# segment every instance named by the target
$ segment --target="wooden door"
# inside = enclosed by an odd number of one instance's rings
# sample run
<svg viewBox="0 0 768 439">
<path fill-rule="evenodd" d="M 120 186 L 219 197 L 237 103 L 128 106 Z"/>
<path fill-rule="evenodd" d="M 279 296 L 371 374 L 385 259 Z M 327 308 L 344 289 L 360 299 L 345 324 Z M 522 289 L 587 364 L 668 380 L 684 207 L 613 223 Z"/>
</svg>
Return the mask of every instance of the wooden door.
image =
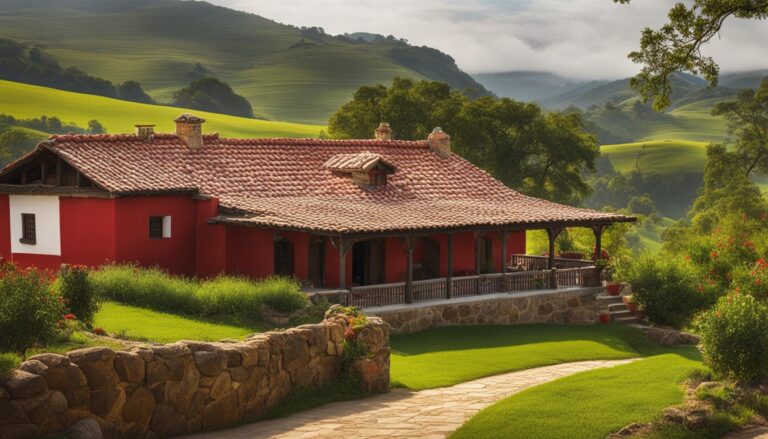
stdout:
<svg viewBox="0 0 768 439">
<path fill-rule="evenodd" d="M 282 276 L 294 276 L 294 251 L 293 244 L 291 241 L 284 239 L 274 241 L 274 274 Z"/>
<path fill-rule="evenodd" d="M 425 238 L 422 240 L 423 250 L 422 270 L 423 270 L 425 279 L 434 279 L 440 277 L 440 248 L 439 244 L 436 240 L 429 238 Z"/>
<path fill-rule="evenodd" d="M 308 264 L 308 277 L 314 287 L 324 287 L 325 261 L 325 242 L 323 237 L 310 237 L 309 244 L 308 255 L 309 259 Z"/>
<path fill-rule="evenodd" d="M 369 285 L 382 284 L 384 283 L 384 257 L 385 259 L 383 241 L 377 239 L 375 240 L 370 240 L 368 248 L 367 275 L 366 283 Z"/>
</svg>

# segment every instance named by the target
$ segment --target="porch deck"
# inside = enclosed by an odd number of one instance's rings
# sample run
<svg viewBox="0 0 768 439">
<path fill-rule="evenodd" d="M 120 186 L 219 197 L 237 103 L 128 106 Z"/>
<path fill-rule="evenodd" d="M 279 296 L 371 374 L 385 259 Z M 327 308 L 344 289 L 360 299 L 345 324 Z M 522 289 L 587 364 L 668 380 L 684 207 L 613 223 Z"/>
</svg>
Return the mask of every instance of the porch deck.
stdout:
<svg viewBox="0 0 768 439">
<path fill-rule="evenodd" d="M 556 258 L 555 268 L 549 269 L 541 268 L 547 266 L 548 257 L 524 255 L 513 255 L 507 272 L 455 277 L 447 277 L 415 281 L 411 283 L 411 301 L 407 301 L 408 282 L 402 282 L 362 286 L 354 286 L 347 290 L 306 291 L 310 293 L 325 296 L 342 304 L 365 308 L 419 302 L 443 300 L 447 299 L 492 294 L 578 287 L 594 287 L 600 285 L 598 273 L 593 261 Z"/>
</svg>

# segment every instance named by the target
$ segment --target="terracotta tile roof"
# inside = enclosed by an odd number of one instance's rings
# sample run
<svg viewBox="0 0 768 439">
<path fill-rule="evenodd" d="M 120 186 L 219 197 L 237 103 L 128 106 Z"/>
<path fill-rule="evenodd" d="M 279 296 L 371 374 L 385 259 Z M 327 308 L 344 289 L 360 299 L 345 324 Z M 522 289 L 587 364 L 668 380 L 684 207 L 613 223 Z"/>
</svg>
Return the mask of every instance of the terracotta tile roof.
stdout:
<svg viewBox="0 0 768 439">
<path fill-rule="evenodd" d="M 218 198 L 223 211 L 216 221 L 337 233 L 402 231 L 420 229 L 449 229 L 472 226 L 516 226 L 555 223 L 584 224 L 634 220 L 620 215 L 562 205 L 526 196 L 508 188 L 485 172 L 456 155 L 443 158 L 431 151 L 427 141 L 334 140 L 277 138 L 269 139 L 226 139 L 208 135 L 204 137 L 205 147 L 191 150 L 175 134 L 156 134 L 153 143 L 145 143 L 135 135 L 70 135 L 54 136 L 37 148 L 50 150 L 79 170 L 101 188 L 116 195 L 192 191 Z M 386 187 L 359 187 L 349 175 L 332 172 L 324 166 L 332 159 L 359 157 L 364 168 L 369 153 L 397 170 L 389 176 Z M 3 169 L 0 177 L 26 159 L 22 158 Z"/>
</svg>

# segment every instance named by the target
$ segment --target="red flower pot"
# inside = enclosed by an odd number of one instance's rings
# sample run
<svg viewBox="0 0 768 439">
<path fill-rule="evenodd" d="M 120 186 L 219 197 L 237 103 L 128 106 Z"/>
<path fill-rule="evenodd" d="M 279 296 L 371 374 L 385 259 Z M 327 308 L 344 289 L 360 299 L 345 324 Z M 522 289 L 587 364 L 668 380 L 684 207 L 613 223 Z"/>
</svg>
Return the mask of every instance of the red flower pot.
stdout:
<svg viewBox="0 0 768 439">
<path fill-rule="evenodd" d="M 635 302 L 631 302 L 627 304 L 627 306 L 629 310 L 632 314 L 637 314 L 638 310 L 638 304 Z"/>
<path fill-rule="evenodd" d="M 615 296 L 619 295 L 621 288 L 621 284 L 619 283 L 610 283 L 606 285 L 606 288 L 609 294 Z"/>
<path fill-rule="evenodd" d="M 604 324 L 610 323 L 611 319 L 611 318 L 610 314 L 606 313 L 604 313 L 599 315 L 600 321 L 603 325 Z"/>
</svg>

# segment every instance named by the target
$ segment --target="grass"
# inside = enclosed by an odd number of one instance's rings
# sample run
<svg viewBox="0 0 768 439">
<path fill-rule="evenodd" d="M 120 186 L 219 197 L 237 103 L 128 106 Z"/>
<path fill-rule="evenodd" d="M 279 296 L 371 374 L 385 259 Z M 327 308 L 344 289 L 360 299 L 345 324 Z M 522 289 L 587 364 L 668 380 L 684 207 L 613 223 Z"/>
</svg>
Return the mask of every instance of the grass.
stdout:
<svg viewBox="0 0 768 439">
<path fill-rule="evenodd" d="M 645 173 L 652 171 L 664 174 L 687 172 L 702 172 L 704 168 L 706 147 L 708 143 L 704 142 L 679 140 L 655 140 L 632 143 L 607 145 L 601 146 L 601 153 L 607 156 L 616 170 L 626 174 L 638 168 Z"/>
<path fill-rule="evenodd" d="M 455 438 L 502 438 L 506 439 L 544 437 L 551 439 L 601 439 L 633 422 L 647 422 L 657 417 L 664 408 L 681 402 L 683 395 L 681 384 L 693 368 L 701 368 L 700 358 L 694 348 L 681 348 L 672 353 L 655 356 L 629 364 L 580 373 L 526 390 L 501 401 L 479 412 L 450 437 Z"/>
<path fill-rule="evenodd" d="M 633 328 L 613 325 L 584 326 L 528 325 L 514 326 L 486 326 L 437 328 L 410 335 L 392 335 L 391 380 L 394 386 L 416 390 L 453 385 L 462 382 L 501 373 L 567 362 L 600 359 L 621 359 L 637 357 L 645 350 L 649 349 L 647 340 Z"/>
<path fill-rule="evenodd" d="M 103 328 L 110 333 L 116 334 L 122 338 L 163 343 L 171 343 L 182 339 L 189 340 L 215 341 L 225 339 L 241 339 L 245 336 L 260 331 L 257 326 L 239 326 L 212 321 L 180 316 L 112 302 L 104 302 L 95 317 L 94 326 Z"/>
<path fill-rule="evenodd" d="M 166 106 L 140 104 L 92 95 L 68 92 L 55 89 L 0 80 L 0 113 L 8 114 L 18 118 L 34 118 L 42 115 L 55 116 L 66 122 L 72 122 L 82 127 L 86 127 L 89 120 L 95 119 L 102 123 L 110 133 L 133 133 L 135 123 L 155 123 L 157 132 L 172 132 L 176 129 L 173 120 L 183 112 L 190 112 L 205 119 L 204 132 L 218 132 L 225 137 L 317 137 L 325 127 L 318 125 L 311 125 L 251 119 Z"/>
<path fill-rule="evenodd" d="M 90 273 L 89 280 L 98 296 L 124 304 L 133 305 L 160 311 L 200 316 L 228 316 L 248 322 L 259 320 L 264 305 L 275 311 L 289 313 L 304 308 L 308 303 L 307 295 L 301 292 L 297 282 L 293 279 L 276 277 L 255 281 L 244 278 L 225 276 L 203 281 L 173 276 L 158 268 L 141 268 L 131 265 L 114 264 L 104 266 Z"/>
<path fill-rule="evenodd" d="M 22 355 L 6 352 L 0 353 L 0 376 L 6 375 L 9 371 L 19 366 L 24 359 L 36 355 L 43 353 L 52 353 L 63 354 L 70 351 L 89 347 L 100 346 L 104 346 L 114 349 L 118 349 L 122 347 L 121 343 L 116 341 L 94 336 L 89 333 L 81 331 L 76 331 L 67 337 L 59 337 L 53 340 L 44 347 L 38 347 L 30 349 Z"/>
</svg>

